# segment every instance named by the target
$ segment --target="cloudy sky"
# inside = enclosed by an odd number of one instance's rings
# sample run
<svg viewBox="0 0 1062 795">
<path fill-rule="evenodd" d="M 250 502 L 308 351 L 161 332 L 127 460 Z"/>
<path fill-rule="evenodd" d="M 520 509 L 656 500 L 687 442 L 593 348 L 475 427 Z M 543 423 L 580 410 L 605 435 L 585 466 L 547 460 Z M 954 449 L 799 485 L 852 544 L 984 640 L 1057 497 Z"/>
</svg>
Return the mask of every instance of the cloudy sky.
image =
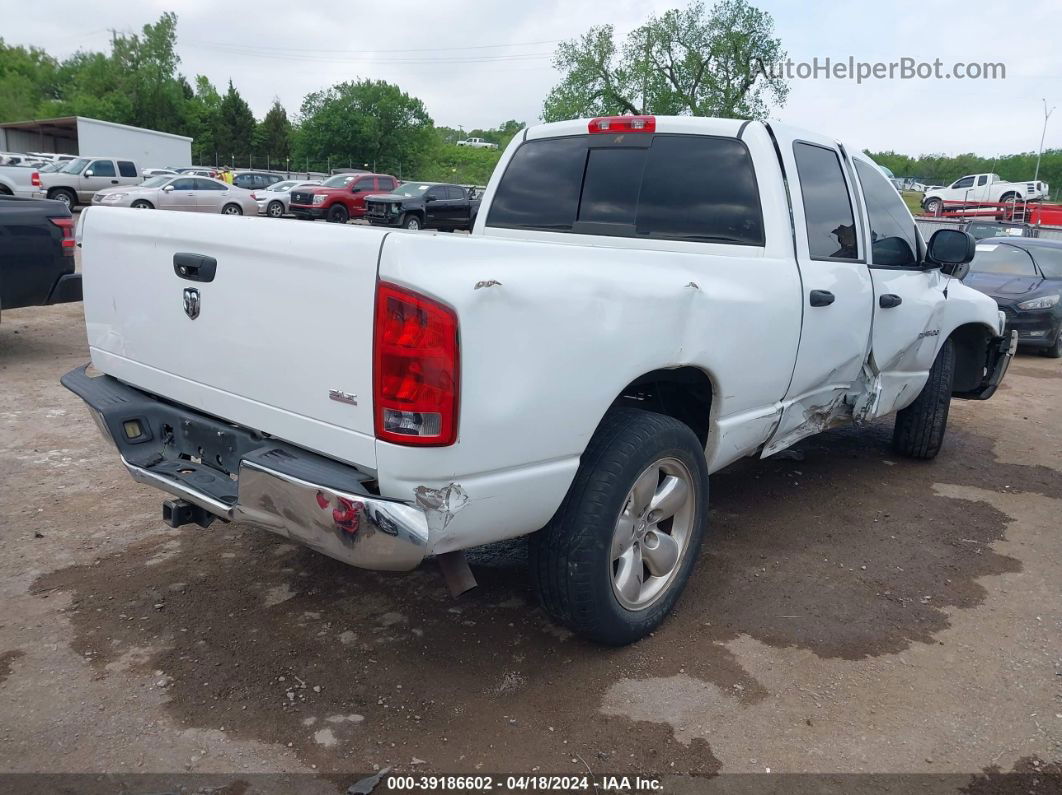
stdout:
<svg viewBox="0 0 1062 795">
<path fill-rule="evenodd" d="M 31 13 L 7 21 L 1 34 L 7 42 L 37 45 L 60 57 L 81 49 L 106 49 L 111 28 L 133 32 L 168 9 L 179 12 L 178 47 L 185 75 L 204 74 L 221 87 L 231 78 L 260 117 L 276 96 L 293 113 L 306 93 L 340 81 L 363 77 L 390 80 L 424 101 L 437 124 L 466 128 L 489 127 L 511 118 L 534 123 L 546 94 L 559 78 L 549 63 L 556 42 L 579 35 L 593 24 L 613 23 L 621 36 L 651 15 L 683 4 L 683 0 L 532 0 L 457 0 L 324 3 L 266 0 L 232 3 L 221 0 L 148 0 L 94 3 L 35 0 Z M 981 1 L 895 0 L 885 3 L 797 0 L 753 0 L 774 17 L 778 34 L 793 61 L 824 59 L 888 62 L 907 57 L 922 61 L 1005 63 L 1006 80 L 873 80 L 859 84 L 834 79 L 794 80 L 788 102 L 771 115 L 790 123 L 835 135 L 858 147 L 911 153 L 972 151 L 987 155 L 1036 150 L 1043 124 L 1043 102 L 1062 105 L 1062 51 L 1057 42 L 1062 10 L 1057 0 L 1030 0 L 1008 5 Z M 1062 148 L 1062 107 L 1049 123 L 1045 148 Z"/>
</svg>

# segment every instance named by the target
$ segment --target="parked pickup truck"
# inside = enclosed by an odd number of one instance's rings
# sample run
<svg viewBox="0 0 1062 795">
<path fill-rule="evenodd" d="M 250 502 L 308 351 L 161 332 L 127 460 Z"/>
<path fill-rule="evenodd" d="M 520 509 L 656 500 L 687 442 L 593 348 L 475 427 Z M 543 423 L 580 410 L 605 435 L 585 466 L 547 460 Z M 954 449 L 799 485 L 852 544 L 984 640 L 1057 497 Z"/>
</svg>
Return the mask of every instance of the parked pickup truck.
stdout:
<svg viewBox="0 0 1062 795">
<path fill-rule="evenodd" d="M 425 228 L 451 232 L 457 229 L 471 229 L 480 206 L 480 201 L 473 197 L 469 189 L 461 185 L 406 182 L 390 193 L 366 197 L 366 218 L 372 225 L 399 227 L 414 230 Z"/>
<path fill-rule="evenodd" d="M 39 172 L 35 169 L 19 166 L 0 166 L 0 196 L 16 196 L 26 198 L 44 198 L 45 195 L 41 188 L 41 177 Z"/>
<path fill-rule="evenodd" d="M 0 310 L 54 304 L 81 300 L 81 275 L 75 272 L 73 223 L 69 209 L 60 202 L 0 195 Z"/>
<path fill-rule="evenodd" d="M 58 171 L 42 174 L 41 178 L 42 184 L 48 198 L 62 202 L 72 209 L 78 205 L 91 203 L 93 195 L 100 190 L 120 186 L 130 186 L 139 184 L 143 181 L 137 164 L 130 160 L 111 158 L 90 158 L 78 157 L 70 161 Z"/>
<path fill-rule="evenodd" d="M 960 282 L 974 251 L 973 239 L 959 230 L 938 230 L 927 247 L 897 192 L 870 158 L 824 135 L 759 121 L 647 116 L 559 122 L 524 130 L 509 144 L 487 187 L 471 237 L 399 234 L 377 227 L 295 226 L 245 218 L 237 236 L 227 219 L 187 214 L 138 213 L 134 229 L 125 210 L 91 207 L 81 218 L 88 340 L 97 377 L 75 369 L 62 382 L 85 400 L 134 479 L 174 495 L 163 507 L 170 525 L 238 519 L 274 531 L 358 567 L 409 570 L 431 554 L 452 568 L 464 549 L 530 533 L 531 576 L 549 615 L 587 637 L 610 645 L 635 641 L 664 620 L 690 576 L 707 523 L 709 474 L 744 456 L 766 457 L 826 428 L 896 413 L 893 443 L 900 454 L 930 460 L 942 447 L 951 398 L 987 399 L 996 391 L 1016 346 L 994 301 Z"/>
<path fill-rule="evenodd" d="M 301 220 L 314 220 L 323 219 L 335 223 L 347 223 L 350 219 L 362 218 L 365 214 L 365 197 L 375 193 L 389 193 L 398 185 L 398 181 L 390 175 L 357 172 L 333 175 L 318 186 L 301 186 L 292 190 L 288 210 Z"/>
<path fill-rule="evenodd" d="M 475 137 L 474 137 L 458 141 L 456 146 L 463 147 L 489 149 L 497 149 L 499 148 L 498 144 L 484 140 L 486 139 Z"/>
<path fill-rule="evenodd" d="M 1041 181 L 1017 182 L 1002 181 L 998 175 L 989 173 L 964 176 L 945 188 L 930 189 L 925 193 L 922 204 L 923 210 L 932 215 L 937 215 L 950 203 L 977 204 L 995 204 L 1013 201 L 1024 201 L 1048 198 L 1049 186 Z"/>
</svg>

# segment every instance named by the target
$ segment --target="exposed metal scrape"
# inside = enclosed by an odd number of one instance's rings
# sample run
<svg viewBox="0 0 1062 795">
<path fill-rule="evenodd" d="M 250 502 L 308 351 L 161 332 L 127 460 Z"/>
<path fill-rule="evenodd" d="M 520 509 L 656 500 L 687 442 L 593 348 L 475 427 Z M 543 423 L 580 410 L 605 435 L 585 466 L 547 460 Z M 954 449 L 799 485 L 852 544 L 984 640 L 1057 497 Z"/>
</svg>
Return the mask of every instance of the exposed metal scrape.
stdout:
<svg viewBox="0 0 1062 795">
<path fill-rule="evenodd" d="M 502 286 L 502 282 L 492 279 L 490 280 L 482 280 L 477 282 L 474 287 L 474 290 L 477 290 L 494 286 Z"/>
<path fill-rule="evenodd" d="M 451 483 L 440 489 L 435 489 L 424 486 L 419 486 L 414 489 L 415 501 L 417 505 L 425 511 L 429 531 L 443 531 L 455 515 L 470 501 L 468 495 L 459 484 Z"/>
<path fill-rule="evenodd" d="M 686 286 L 686 287 L 696 289 L 700 289 L 698 284 L 694 281 L 690 281 Z"/>
</svg>

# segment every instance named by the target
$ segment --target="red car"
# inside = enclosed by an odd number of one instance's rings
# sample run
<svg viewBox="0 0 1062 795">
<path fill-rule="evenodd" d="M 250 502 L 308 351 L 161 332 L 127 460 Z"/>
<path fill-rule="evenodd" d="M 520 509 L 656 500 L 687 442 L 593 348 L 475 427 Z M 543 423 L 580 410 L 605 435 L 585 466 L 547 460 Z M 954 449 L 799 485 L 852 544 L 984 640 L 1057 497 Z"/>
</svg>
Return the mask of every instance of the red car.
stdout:
<svg viewBox="0 0 1062 795">
<path fill-rule="evenodd" d="M 399 182 L 391 175 L 357 172 L 333 175 L 319 186 L 299 188 L 291 191 L 290 212 L 300 219 L 307 220 L 325 219 L 331 222 L 344 223 L 353 218 L 361 218 L 366 214 L 365 197 L 379 193 L 388 193 L 394 190 Z"/>
</svg>

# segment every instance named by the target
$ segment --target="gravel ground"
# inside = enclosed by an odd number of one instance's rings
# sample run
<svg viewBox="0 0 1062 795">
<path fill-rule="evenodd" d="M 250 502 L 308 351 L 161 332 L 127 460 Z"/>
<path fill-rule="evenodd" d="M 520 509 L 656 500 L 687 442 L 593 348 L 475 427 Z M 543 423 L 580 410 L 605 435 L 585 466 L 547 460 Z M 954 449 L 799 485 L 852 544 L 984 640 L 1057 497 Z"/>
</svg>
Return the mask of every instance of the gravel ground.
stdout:
<svg viewBox="0 0 1062 795">
<path fill-rule="evenodd" d="M 664 776 L 677 792 L 715 773 L 954 773 L 975 790 L 1012 771 L 1058 770 L 1062 754 L 1062 420 L 1062 362 L 1026 355 L 1016 359 L 999 394 L 988 403 L 955 401 L 946 447 L 932 464 L 898 459 L 889 449 L 891 420 L 860 430 L 835 430 L 801 443 L 795 456 L 739 463 L 713 477 L 710 537 L 678 610 L 655 635 L 626 650 L 594 648 L 550 624 L 536 606 L 523 567 L 522 542 L 479 551 L 472 560 L 481 588 L 454 601 L 431 561 L 407 576 L 361 572 L 246 526 L 214 524 L 209 530 L 165 528 L 160 519 L 161 494 L 131 481 L 76 399 L 57 384 L 59 375 L 88 359 L 80 304 L 4 312 L 0 338 L 0 772 L 107 773 L 302 774 L 298 788 L 340 792 L 356 777 L 387 766 L 404 773 L 475 772 L 648 773 Z M 272 778 L 251 788 L 285 790 Z"/>
</svg>

